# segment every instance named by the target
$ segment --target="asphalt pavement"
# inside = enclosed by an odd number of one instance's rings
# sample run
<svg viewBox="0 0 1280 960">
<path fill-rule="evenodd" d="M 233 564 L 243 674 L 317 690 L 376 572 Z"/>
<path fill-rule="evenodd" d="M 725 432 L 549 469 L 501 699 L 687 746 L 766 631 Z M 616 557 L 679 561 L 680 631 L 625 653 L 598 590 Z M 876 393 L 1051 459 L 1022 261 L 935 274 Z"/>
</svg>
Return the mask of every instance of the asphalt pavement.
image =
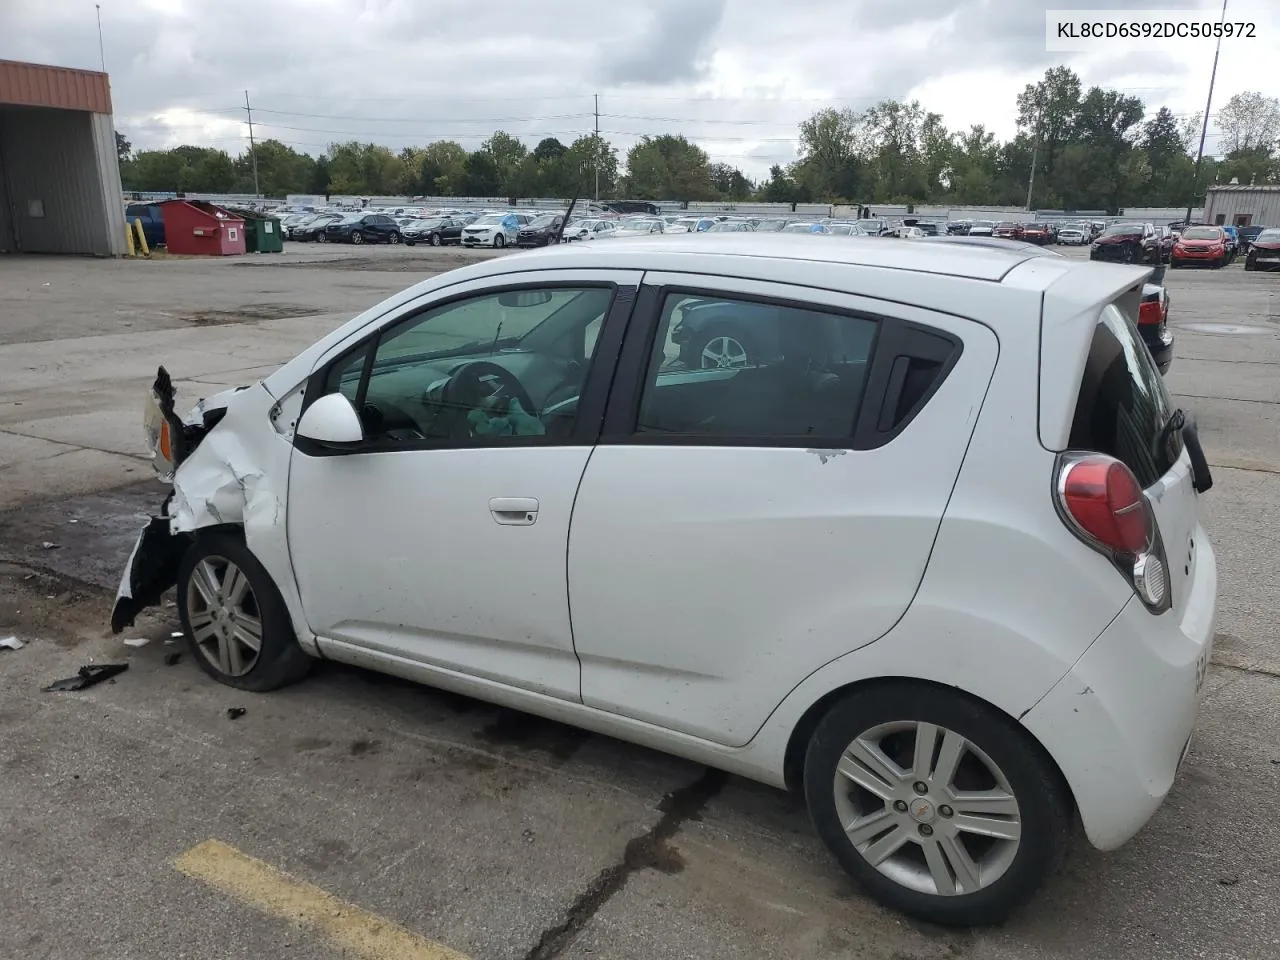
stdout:
<svg viewBox="0 0 1280 960">
<path fill-rule="evenodd" d="M 1280 957 L 1280 824 L 1272 814 L 1280 781 L 1280 616 L 1280 278 L 1240 270 L 1169 272 L 1177 355 L 1167 381 L 1179 403 L 1196 414 L 1216 481 L 1203 503 L 1220 566 L 1219 632 L 1192 751 L 1169 799 L 1144 832 L 1116 853 L 1098 854 L 1080 837 L 1064 869 L 1028 908 L 1000 928 L 959 932 L 928 927 L 881 909 L 855 887 L 818 842 L 796 797 L 634 746 L 356 669 L 321 663 L 306 682 L 270 695 L 243 694 L 209 681 L 173 641 L 175 609 L 157 608 L 118 638 L 105 628 L 112 593 L 138 524 L 165 493 L 140 455 L 141 402 L 160 361 L 175 373 L 182 401 L 257 378 L 362 308 L 420 278 L 484 254 L 399 248 L 324 250 L 294 245 L 278 259 L 106 261 L 0 257 L 0 612 L 0 636 L 17 635 L 26 646 L 0 652 L 0 913 L 0 957 L 208 958 L 343 957 L 677 960 L 745 957 L 1042 960 Z M 41 692 L 85 663 L 128 662 L 129 670 L 83 692 Z"/>
</svg>

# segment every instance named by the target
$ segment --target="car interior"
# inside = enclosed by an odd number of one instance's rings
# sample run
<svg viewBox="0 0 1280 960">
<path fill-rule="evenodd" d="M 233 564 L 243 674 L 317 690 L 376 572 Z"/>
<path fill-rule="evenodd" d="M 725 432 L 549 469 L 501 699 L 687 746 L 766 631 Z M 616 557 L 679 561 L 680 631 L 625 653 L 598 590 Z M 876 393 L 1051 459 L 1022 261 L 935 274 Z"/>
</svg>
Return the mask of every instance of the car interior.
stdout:
<svg viewBox="0 0 1280 960">
<path fill-rule="evenodd" d="M 670 294 L 664 304 L 636 425 L 637 433 L 715 437 L 793 438 L 802 437 L 843 438 L 852 436 L 876 326 L 875 320 L 768 304 L 729 300 L 710 302 L 683 294 Z M 771 327 L 772 342 L 755 363 L 738 367 L 703 369 L 672 369 L 667 353 L 671 348 L 668 333 L 688 308 L 706 312 L 706 323 L 732 324 L 734 320 L 751 324 L 759 336 L 762 327 Z"/>
<path fill-rule="evenodd" d="M 363 377 L 372 340 L 332 368 L 325 392 L 343 392 L 358 410 L 367 441 L 463 440 L 495 436 L 547 436 L 564 439 L 572 432 L 578 399 L 600 327 L 613 297 L 611 287 L 502 292 L 439 308 L 406 319 L 380 336 L 366 382 Z"/>
</svg>

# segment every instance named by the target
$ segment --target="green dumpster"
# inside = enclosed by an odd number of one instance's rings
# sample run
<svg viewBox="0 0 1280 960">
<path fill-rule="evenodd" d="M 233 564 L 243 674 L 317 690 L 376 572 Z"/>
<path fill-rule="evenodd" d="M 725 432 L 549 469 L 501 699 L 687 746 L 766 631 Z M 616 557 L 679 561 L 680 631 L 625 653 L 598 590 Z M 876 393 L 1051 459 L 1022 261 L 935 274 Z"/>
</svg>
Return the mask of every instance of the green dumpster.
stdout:
<svg viewBox="0 0 1280 960">
<path fill-rule="evenodd" d="M 258 212 L 239 210 L 235 212 L 244 218 L 244 227 L 247 253 L 283 252 L 282 234 L 280 220 Z"/>
</svg>

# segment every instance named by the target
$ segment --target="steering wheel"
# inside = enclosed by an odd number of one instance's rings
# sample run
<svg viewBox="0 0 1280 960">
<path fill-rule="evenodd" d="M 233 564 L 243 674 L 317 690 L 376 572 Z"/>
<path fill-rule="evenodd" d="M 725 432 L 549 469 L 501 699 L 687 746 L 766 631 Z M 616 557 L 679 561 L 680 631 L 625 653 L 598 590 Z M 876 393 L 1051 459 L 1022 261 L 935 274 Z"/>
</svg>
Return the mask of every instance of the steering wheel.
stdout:
<svg viewBox="0 0 1280 960">
<path fill-rule="evenodd" d="M 446 409 L 454 412 L 461 429 L 469 433 L 465 418 L 467 413 L 476 409 L 494 410 L 503 399 L 516 400 L 531 417 L 537 415 L 532 399 L 519 379 L 507 369 L 491 361 L 477 360 L 464 363 L 455 369 L 441 391 L 441 399 Z M 497 381 L 496 388 L 489 381 Z"/>
</svg>

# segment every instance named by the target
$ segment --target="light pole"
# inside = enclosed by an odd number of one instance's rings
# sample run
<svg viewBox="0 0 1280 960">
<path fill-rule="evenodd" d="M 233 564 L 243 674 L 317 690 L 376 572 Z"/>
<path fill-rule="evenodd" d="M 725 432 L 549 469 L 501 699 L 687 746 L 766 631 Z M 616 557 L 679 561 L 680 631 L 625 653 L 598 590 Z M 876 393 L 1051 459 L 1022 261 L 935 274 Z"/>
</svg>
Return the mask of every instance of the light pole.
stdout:
<svg viewBox="0 0 1280 960">
<path fill-rule="evenodd" d="M 1185 220 L 1189 225 L 1192 211 L 1197 192 L 1202 165 L 1204 148 L 1211 107 L 1214 86 L 1221 45 L 1221 34 L 1220 32 L 1216 44 L 1206 105 L 1202 122 L 1202 128 L 1193 176 L 1190 195 L 1188 201 Z M 1228 0 L 1223 0 L 1220 23 L 1225 21 L 1225 16 Z"/>
</svg>

